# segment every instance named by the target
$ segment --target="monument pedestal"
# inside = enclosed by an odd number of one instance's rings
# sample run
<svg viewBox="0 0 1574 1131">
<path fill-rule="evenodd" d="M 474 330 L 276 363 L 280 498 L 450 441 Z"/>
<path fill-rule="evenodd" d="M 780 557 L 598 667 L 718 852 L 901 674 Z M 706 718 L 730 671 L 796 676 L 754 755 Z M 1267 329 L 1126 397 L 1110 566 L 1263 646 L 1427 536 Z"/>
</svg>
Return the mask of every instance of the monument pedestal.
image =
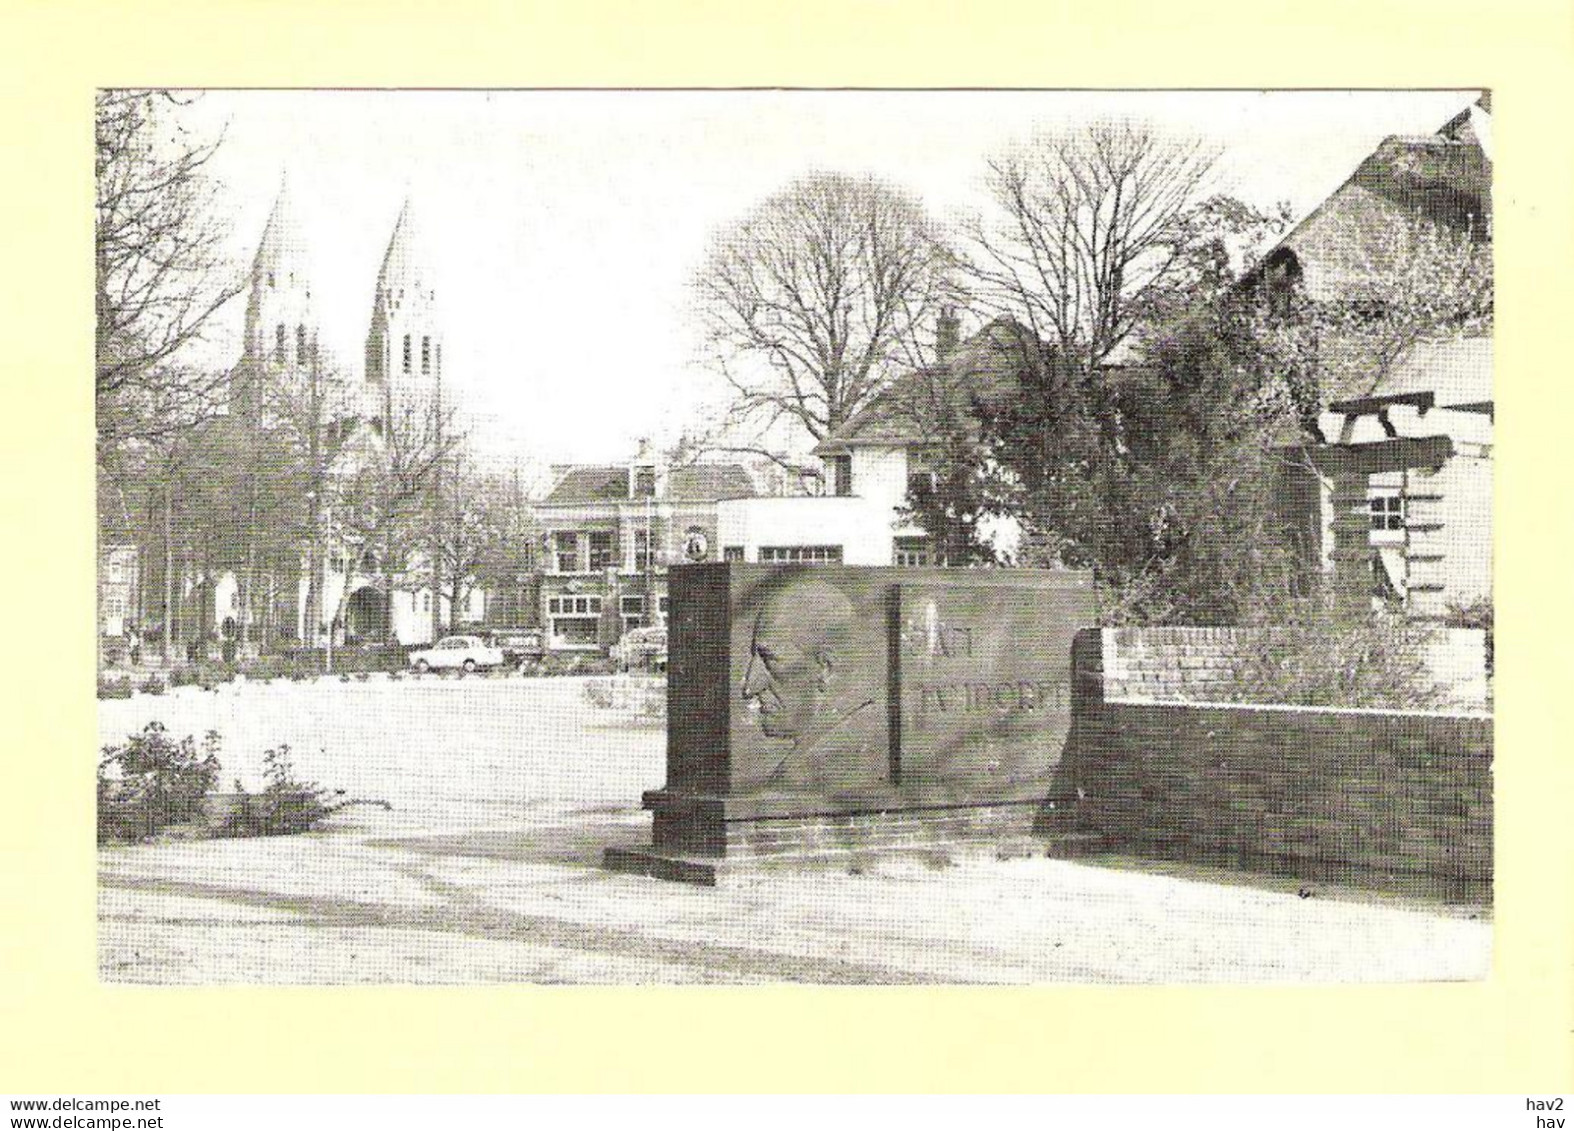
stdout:
<svg viewBox="0 0 1574 1131">
<path fill-rule="evenodd" d="M 653 843 L 635 848 L 606 848 L 603 863 L 609 870 L 712 886 L 729 873 L 782 865 L 846 865 L 868 856 L 918 855 L 926 858 L 982 850 L 999 857 L 1048 856 L 1067 858 L 1090 854 L 1103 846 L 1101 837 L 1074 828 L 1074 801 L 1045 800 L 1042 796 L 982 804 L 914 806 L 818 813 L 802 799 L 779 797 L 706 797 L 659 790 L 646 793 L 643 806 L 653 812 Z"/>
<path fill-rule="evenodd" d="M 1067 571 L 988 571 L 808 566 L 768 567 L 731 563 L 676 567 L 669 576 L 671 595 L 667 785 L 644 794 L 643 806 L 654 814 L 650 846 L 606 849 L 606 868 L 709 885 L 733 868 L 816 861 L 841 862 L 866 854 L 954 852 L 968 846 L 1002 855 L 1085 854 L 1093 839 L 1074 830 L 1067 798 L 1057 796 L 1056 770 L 1071 732 L 1073 636 L 1094 623 L 1090 577 Z"/>
</svg>

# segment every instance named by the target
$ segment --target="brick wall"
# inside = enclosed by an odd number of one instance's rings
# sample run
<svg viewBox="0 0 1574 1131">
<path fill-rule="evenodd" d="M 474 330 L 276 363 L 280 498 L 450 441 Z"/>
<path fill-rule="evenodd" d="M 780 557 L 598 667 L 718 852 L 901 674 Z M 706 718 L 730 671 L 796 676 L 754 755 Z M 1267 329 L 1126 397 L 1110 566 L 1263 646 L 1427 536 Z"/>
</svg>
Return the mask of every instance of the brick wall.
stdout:
<svg viewBox="0 0 1574 1131">
<path fill-rule="evenodd" d="M 1075 743 L 1062 765 L 1063 792 L 1078 795 L 1078 824 L 1119 848 L 1198 861 L 1227 860 L 1297 873 L 1361 880 L 1379 874 L 1400 888 L 1436 885 L 1473 893 L 1490 886 L 1492 871 L 1492 791 L 1493 723 L 1490 715 L 1213 704 L 1143 703 L 1102 695 L 1100 638 L 1089 632 L 1078 641 L 1079 700 Z"/>
<path fill-rule="evenodd" d="M 1232 691 L 1240 657 L 1250 649 L 1261 630 L 1246 628 L 1120 628 L 1102 630 L 1102 668 L 1106 698 L 1150 702 L 1208 702 L 1240 700 L 1244 697 Z M 1477 629 L 1428 629 L 1420 646 L 1430 676 L 1444 692 L 1447 708 L 1475 712 L 1486 709 L 1489 701 L 1484 632 Z"/>
</svg>

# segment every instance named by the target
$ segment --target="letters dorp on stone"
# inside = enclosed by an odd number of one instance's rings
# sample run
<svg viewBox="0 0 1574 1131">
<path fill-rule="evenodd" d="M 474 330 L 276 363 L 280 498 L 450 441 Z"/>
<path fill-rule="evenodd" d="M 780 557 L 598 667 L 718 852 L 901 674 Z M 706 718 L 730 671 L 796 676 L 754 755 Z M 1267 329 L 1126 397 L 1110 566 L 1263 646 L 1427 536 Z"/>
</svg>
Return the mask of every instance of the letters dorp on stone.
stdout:
<svg viewBox="0 0 1574 1131">
<path fill-rule="evenodd" d="M 1069 728 L 1071 637 L 1084 623 L 1045 590 L 994 585 L 974 587 L 931 583 L 896 587 L 896 668 L 892 682 L 899 705 L 896 741 L 898 777 L 909 785 L 944 785 L 965 789 L 1020 783 L 1045 777 L 1057 762 Z"/>
</svg>

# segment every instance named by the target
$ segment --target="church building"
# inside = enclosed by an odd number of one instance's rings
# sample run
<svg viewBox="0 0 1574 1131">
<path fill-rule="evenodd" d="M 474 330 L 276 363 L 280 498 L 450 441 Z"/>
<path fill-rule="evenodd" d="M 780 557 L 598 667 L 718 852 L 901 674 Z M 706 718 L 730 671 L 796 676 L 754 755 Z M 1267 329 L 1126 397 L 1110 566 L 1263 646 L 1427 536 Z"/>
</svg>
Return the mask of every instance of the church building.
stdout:
<svg viewBox="0 0 1574 1131">
<path fill-rule="evenodd" d="M 443 389 L 443 329 L 435 279 L 407 199 L 394 225 L 373 289 L 361 371 L 335 359 L 321 338 L 320 303 L 308 244 L 287 186 L 282 187 L 264 230 L 248 281 L 243 353 L 230 378 L 225 444 L 263 480 L 274 473 L 298 477 L 272 498 L 290 500 L 295 513 L 259 519 L 243 559 L 187 574 L 183 603 L 203 622 L 181 635 L 236 640 L 248 648 L 287 643 L 310 645 L 363 643 L 425 644 L 450 626 L 482 620 L 483 595 L 476 591 L 456 615 L 434 591 L 431 551 L 409 521 L 389 521 L 388 514 L 431 506 L 439 479 L 448 471 L 454 437 Z"/>
</svg>

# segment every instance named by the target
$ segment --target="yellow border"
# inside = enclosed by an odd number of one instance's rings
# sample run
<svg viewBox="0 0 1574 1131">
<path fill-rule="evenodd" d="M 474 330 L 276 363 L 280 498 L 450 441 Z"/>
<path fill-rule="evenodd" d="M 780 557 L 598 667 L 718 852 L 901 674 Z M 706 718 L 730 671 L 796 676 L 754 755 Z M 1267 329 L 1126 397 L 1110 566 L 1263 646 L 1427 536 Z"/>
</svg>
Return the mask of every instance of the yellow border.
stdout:
<svg viewBox="0 0 1574 1131">
<path fill-rule="evenodd" d="M 1564 1 L 1335 0 L 1285 7 L 1246 0 L 1199 3 L 1003 4 L 835 0 L 583 5 L 254 2 L 99 4 L 66 1 L 4 5 L 6 114 L 0 354 L 6 397 L 0 416 L 0 512 L 6 604 L 0 660 L 5 745 L 0 817 L 0 1089 L 33 1092 L 695 1090 L 1569 1091 L 1574 1060 L 1569 851 L 1569 550 L 1565 478 L 1571 242 L 1571 15 Z M 1500 403 L 1499 887 L 1496 971 L 1489 983 L 1441 987 L 918 990 L 745 989 L 171 990 L 101 987 L 96 980 L 90 775 L 92 630 L 91 91 L 97 85 L 293 85 L 1426 86 L 1495 88 Z"/>
</svg>

